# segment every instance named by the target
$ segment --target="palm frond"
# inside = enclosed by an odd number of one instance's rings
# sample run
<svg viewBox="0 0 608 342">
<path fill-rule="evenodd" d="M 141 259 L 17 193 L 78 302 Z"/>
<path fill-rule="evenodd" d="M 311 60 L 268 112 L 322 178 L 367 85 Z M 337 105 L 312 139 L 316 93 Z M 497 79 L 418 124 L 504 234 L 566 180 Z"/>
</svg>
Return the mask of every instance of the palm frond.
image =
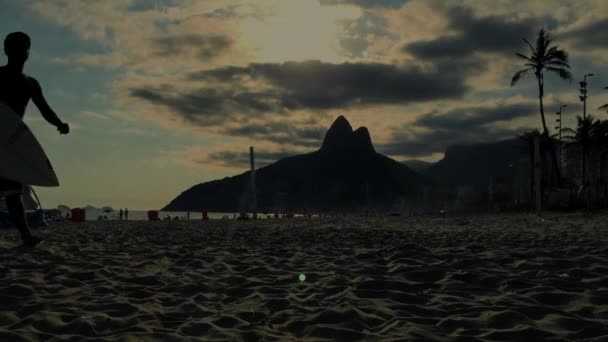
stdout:
<svg viewBox="0 0 608 342">
<path fill-rule="evenodd" d="M 536 51 L 539 57 L 540 56 L 544 56 L 546 53 L 546 48 L 548 45 L 547 43 L 548 37 L 545 33 L 544 28 L 541 28 L 541 29 L 538 34 L 536 44 Z"/>
<path fill-rule="evenodd" d="M 547 34 L 545 35 L 544 44 L 544 50 L 546 56 L 549 47 L 552 41 L 551 36 L 550 38 L 549 34 Z"/>
<path fill-rule="evenodd" d="M 561 79 L 572 81 L 572 76 L 571 72 L 567 70 L 562 68 L 548 67 L 547 66 L 547 70 L 551 71 L 558 74 Z"/>
<path fill-rule="evenodd" d="M 566 62 L 558 60 L 551 60 L 545 63 L 546 65 L 557 66 L 566 68 L 570 69 L 571 68 L 569 64 Z"/>
<path fill-rule="evenodd" d="M 531 58 L 521 53 L 516 53 L 517 56 L 525 60 L 530 61 L 531 59 Z"/>
<path fill-rule="evenodd" d="M 530 48 L 533 54 L 533 56 L 536 52 L 536 50 L 532 44 L 525 38 L 523 38 L 523 40 Z"/>
<path fill-rule="evenodd" d="M 597 109 L 604 110 L 608 111 L 608 104 L 605 104 L 601 106 Z"/>
<path fill-rule="evenodd" d="M 546 55 L 549 55 L 553 53 L 558 49 L 557 46 L 552 46 L 546 51 Z"/>
<path fill-rule="evenodd" d="M 514 75 L 511 81 L 511 86 L 513 86 L 519 81 L 522 76 L 526 74 L 532 70 L 531 68 L 527 68 L 519 71 Z"/>
<path fill-rule="evenodd" d="M 568 54 L 564 50 L 560 50 L 556 46 L 554 51 L 547 52 L 545 55 L 545 62 L 554 61 L 558 61 L 567 62 L 568 58 Z"/>
</svg>

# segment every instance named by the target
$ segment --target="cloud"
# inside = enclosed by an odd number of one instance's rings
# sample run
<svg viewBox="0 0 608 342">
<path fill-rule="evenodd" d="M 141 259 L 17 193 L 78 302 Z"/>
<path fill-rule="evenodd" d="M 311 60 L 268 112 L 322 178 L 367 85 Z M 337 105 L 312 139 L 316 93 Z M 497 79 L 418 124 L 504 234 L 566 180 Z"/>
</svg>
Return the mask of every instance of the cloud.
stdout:
<svg viewBox="0 0 608 342">
<path fill-rule="evenodd" d="M 234 90 L 223 90 L 208 88 L 193 90 L 187 93 L 175 92 L 171 86 L 166 85 L 155 89 L 136 88 L 131 90 L 130 95 L 153 104 L 166 106 L 173 112 L 192 123 L 203 125 L 213 124 L 218 125 L 234 120 L 238 113 L 245 113 L 262 115 L 267 112 L 277 110 L 277 105 L 269 102 L 279 97 L 275 94 L 260 92 L 238 92 Z"/>
<path fill-rule="evenodd" d="M 587 25 L 565 32 L 557 36 L 559 38 L 571 41 L 574 45 L 576 47 L 580 49 L 590 50 L 595 49 L 604 49 L 608 48 L 608 40 L 606 37 L 606 33 L 608 30 L 608 19 L 601 19 L 587 24 Z"/>
<path fill-rule="evenodd" d="M 128 11 L 137 12 L 150 11 L 154 10 L 155 11 L 165 11 L 171 7 L 178 7 L 186 2 L 183 0 L 135 0 L 125 9 Z"/>
<path fill-rule="evenodd" d="M 376 14 L 366 10 L 364 14 L 355 19 L 346 19 L 342 21 L 344 32 L 340 39 L 340 45 L 350 57 L 362 57 L 366 56 L 370 46 L 379 41 L 386 40 L 392 41 L 393 44 L 396 43 L 399 37 L 395 34 L 389 31 L 387 19 L 382 15 Z"/>
<path fill-rule="evenodd" d="M 237 5 L 233 5 L 229 6 L 220 8 L 214 10 L 203 14 L 204 17 L 211 18 L 232 18 L 239 17 L 239 10 L 238 12 L 239 6 Z"/>
<path fill-rule="evenodd" d="M 223 174 L 236 172 L 239 173 L 250 169 L 249 153 L 249 146 L 252 146 L 241 140 L 241 144 L 226 144 L 218 146 L 209 147 L 193 146 L 185 146 L 175 150 L 162 152 L 149 161 L 157 165 L 161 165 L 176 164 L 191 170 L 201 170 L 218 173 L 218 176 Z M 255 154 L 256 168 L 258 169 L 282 159 L 293 156 L 309 152 L 295 149 L 277 148 L 261 144 L 262 145 L 255 144 Z M 238 146 L 243 147 L 238 150 Z"/>
<path fill-rule="evenodd" d="M 190 51 L 202 61 L 207 61 L 220 55 L 226 51 L 231 45 L 231 41 L 228 37 L 221 35 L 209 35 L 187 34 L 177 35 L 153 38 L 152 43 L 156 55 L 166 57 L 173 57 L 182 56 Z"/>
<path fill-rule="evenodd" d="M 112 131 L 123 135 L 132 136 L 149 136 L 154 134 L 149 131 L 141 128 L 135 127 L 130 127 L 120 126 Z"/>
<path fill-rule="evenodd" d="M 279 122 L 270 122 L 249 124 L 223 129 L 222 133 L 230 136 L 243 137 L 248 137 L 252 139 L 257 139 L 272 142 L 284 146 L 290 146 L 301 147 L 309 149 L 315 149 L 320 147 L 323 138 L 328 128 L 320 125 L 306 125 L 302 123 L 298 123 L 283 121 Z"/>
<path fill-rule="evenodd" d="M 388 8 L 397 9 L 401 7 L 410 0 L 319 0 L 321 5 L 356 5 L 365 8 Z"/>
<path fill-rule="evenodd" d="M 425 70 L 416 66 L 399 67 L 395 65 L 375 63 L 348 63 L 334 64 L 317 61 L 306 62 L 293 62 L 258 64 L 251 64 L 247 67 L 230 67 L 198 72 L 190 75 L 188 79 L 208 82 L 213 81 L 221 83 L 240 83 L 247 79 L 263 81 L 272 86 L 272 91 L 251 93 L 258 96 L 262 102 L 276 104 L 275 110 L 290 109 L 328 109 L 377 104 L 403 104 L 451 98 L 460 98 L 468 91 L 464 83 L 472 65 L 468 65 L 452 69 L 452 65 L 438 64 L 434 70 Z M 233 98 L 215 98 L 218 103 L 232 102 Z M 268 110 L 264 107 L 259 109 Z"/>
<path fill-rule="evenodd" d="M 92 52 L 84 51 L 69 55 L 65 54 L 54 58 L 55 62 L 114 68 L 124 68 L 158 74 L 175 72 L 176 68 L 196 70 L 219 62 L 242 63 L 245 59 L 242 47 L 240 47 L 239 29 L 237 17 L 221 17 L 220 14 L 233 10 L 233 2 L 226 0 L 215 0 L 211 2 L 204 2 L 192 0 L 157 0 L 128 2 L 115 0 L 87 2 L 86 6 L 77 1 L 52 0 L 44 1 L 25 0 L 22 4 L 36 16 L 71 30 L 88 45 L 100 45 Z M 243 6 L 244 10 L 237 11 L 240 16 L 255 12 L 255 8 Z M 179 63 L 167 63 L 167 57 L 179 58 Z M 231 54 L 224 53 L 229 49 Z"/>
<path fill-rule="evenodd" d="M 309 150 L 318 148 L 328 125 L 323 116 L 337 109 L 346 113 L 372 113 L 377 106 L 385 105 L 396 106 L 431 102 L 435 100 L 458 99 L 467 93 L 466 77 L 480 67 L 475 61 L 460 64 L 456 68 L 441 62 L 427 69 L 413 65 L 403 66 L 374 63 L 348 63 L 334 64 L 317 61 L 302 62 L 268 63 L 254 63 L 247 66 L 231 66 L 200 71 L 183 75 L 168 83 L 157 85 L 131 81 L 121 93 L 129 95 L 124 100 L 136 106 L 173 120 L 177 119 L 189 127 L 196 127 L 223 137 L 246 138 L 279 146 Z M 301 113 L 315 119 L 306 123 L 297 119 Z"/>
<path fill-rule="evenodd" d="M 464 7 L 453 7 L 446 10 L 446 15 L 448 22 L 447 27 L 442 34 L 433 39 L 409 43 L 403 47 L 403 51 L 422 59 L 453 58 L 467 57 L 478 52 L 511 55 L 522 47 L 521 37 L 531 39 L 540 27 L 540 20 L 534 19 L 522 19 L 518 21 L 506 16 L 491 16 L 479 17 L 475 15 L 472 8 Z"/>
<path fill-rule="evenodd" d="M 107 115 L 93 111 L 83 110 L 84 111 L 80 111 L 80 115 L 82 116 L 99 119 L 106 120 L 110 118 Z"/>
<path fill-rule="evenodd" d="M 529 116 L 538 110 L 538 103 L 522 103 L 510 105 L 498 105 L 492 108 L 486 107 L 467 107 L 454 109 L 441 114 L 433 113 L 421 116 L 414 123 L 415 125 L 426 128 L 430 130 L 464 130 L 473 127 L 500 123 L 498 122 L 512 121 L 518 118 Z"/>
</svg>

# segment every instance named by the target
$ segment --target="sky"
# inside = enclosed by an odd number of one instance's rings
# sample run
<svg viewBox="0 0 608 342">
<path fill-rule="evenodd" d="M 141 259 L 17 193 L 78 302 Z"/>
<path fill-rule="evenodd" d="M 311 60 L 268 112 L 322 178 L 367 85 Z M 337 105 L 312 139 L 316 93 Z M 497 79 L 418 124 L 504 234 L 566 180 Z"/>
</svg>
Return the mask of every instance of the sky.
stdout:
<svg viewBox="0 0 608 342">
<path fill-rule="evenodd" d="M 367 126 L 377 151 L 398 160 L 416 159 L 434 161 L 441 159 L 446 148 L 454 144 L 501 140 L 513 137 L 529 129 L 541 128 L 535 77 L 526 76 L 514 87 L 509 86 L 512 75 L 525 67 L 515 52 L 530 53 L 522 38 L 534 41 L 540 27 L 548 30 L 556 44 L 567 51 L 574 78 L 572 83 L 547 75 L 544 100 L 549 128 L 555 127 L 555 111 L 565 103 L 563 125 L 570 128 L 583 110 L 578 97 L 578 83 L 587 72 L 596 74 L 589 79 L 588 113 L 605 120 L 607 114 L 596 109 L 608 101 L 608 40 L 604 37 L 608 29 L 608 2 L 603 0 L 512 1 L 354 0 L 3 0 L 0 15 L 0 36 L 18 30 L 29 34 L 33 43 L 25 72 L 39 81 L 48 103 L 71 128 L 70 135 L 61 135 L 45 121 L 31 102 L 24 118 L 44 147 L 62 184 L 56 188 L 35 188 L 44 207 L 88 205 L 154 209 L 164 206 L 183 191 L 196 184 L 241 173 L 247 170 L 249 146 L 255 146 L 258 165 L 264 165 L 287 156 L 318 150 L 327 129 L 339 115 L 345 115 L 354 127 Z"/>
</svg>

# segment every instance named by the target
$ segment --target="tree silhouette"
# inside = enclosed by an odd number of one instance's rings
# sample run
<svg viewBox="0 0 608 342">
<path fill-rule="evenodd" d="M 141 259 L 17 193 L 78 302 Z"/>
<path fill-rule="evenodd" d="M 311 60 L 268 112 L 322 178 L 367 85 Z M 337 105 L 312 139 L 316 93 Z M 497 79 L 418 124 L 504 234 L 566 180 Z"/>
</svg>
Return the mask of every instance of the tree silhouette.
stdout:
<svg viewBox="0 0 608 342">
<path fill-rule="evenodd" d="M 604 182 L 604 175 L 605 171 L 604 169 L 606 157 L 608 156 L 608 121 L 597 121 L 593 128 L 592 133 L 592 138 L 594 146 L 597 151 L 599 155 L 599 182 L 603 184 Z"/>
<path fill-rule="evenodd" d="M 572 76 L 568 62 L 568 57 L 567 53 L 556 45 L 551 46 L 552 40 L 550 36 L 542 27 L 538 34 L 535 47 L 527 39 L 522 38 L 524 42 L 529 46 L 531 55 L 527 56 L 521 53 L 516 53 L 516 55 L 525 61 L 526 68 L 515 73 L 511 81 L 511 86 L 513 86 L 526 74 L 533 72 L 537 80 L 539 92 L 539 105 L 544 137 L 549 141 L 549 133 L 546 124 L 543 101 L 544 91 L 544 75 L 545 71 L 557 74 L 561 78 L 565 80 L 572 81 Z M 560 171 L 558 166 L 555 148 L 553 148 L 552 154 L 552 162 L 559 184 L 561 180 Z"/>
<path fill-rule="evenodd" d="M 600 106 L 598 109 L 607 111 L 608 113 L 608 104 L 603 104 L 605 105 Z M 608 89 L 608 87 L 603 88 L 606 89 Z"/>
<path fill-rule="evenodd" d="M 599 121 L 594 121 L 594 118 L 590 114 L 583 118 L 579 115 L 577 117 L 577 125 L 576 130 L 569 128 L 562 129 L 563 131 L 570 134 L 563 137 L 567 140 L 566 148 L 577 147 L 581 149 L 582 163 L 582 182 L 583 186 L 586 185 L 586 175 L 587 159 L 589 151 L 593 148 L 595 141 L 594 136 L 594 132 L 599 124 Z"/>
<path fill-rule="evenodd" d="M 538 34 L 536 46 L 533 46 L 527 39 L 523 38 L 523 40 L 530 48 L 531 55 L 527 56 L 521 53 L 516 53 L 516 55 L 524 60 L 526 68 L 519 71 L 514 75 L 511 81 L 511 86 L 514 86 L 520 79 L 523 76 L 530 72 L 533 72 L 537 80 L 539 91 L 539 99 L 540 111 L 543 128 L 543 132 L 547 137 L 549 133 L 546 124 L 543 102 L 544 90 L 544 71 L 555 73 L 561 78 L 570 81 L 572 80 L 572 76 L 568 62 L 568 54 L 557 46 L 550 46 L 552 42 L 550 35 L 541 29 Z"/>
</svg>

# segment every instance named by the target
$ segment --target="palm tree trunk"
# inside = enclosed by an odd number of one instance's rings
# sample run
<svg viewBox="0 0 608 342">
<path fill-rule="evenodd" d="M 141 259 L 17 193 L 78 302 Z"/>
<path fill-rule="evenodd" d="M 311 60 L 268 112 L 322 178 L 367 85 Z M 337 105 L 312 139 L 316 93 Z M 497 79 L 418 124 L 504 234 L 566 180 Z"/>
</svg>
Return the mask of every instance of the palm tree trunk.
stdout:
<svg viewBox="0 0 608 342">
<path fill-rule="evenodd" d="M 538 85 L 539 89 L 539 102 L 541 118 L 543 127 L 543 132 L 547 137 L 549 133 L 546 124 L 543 102 L 544 90 L 543 78 L 542 74 L 537 74 Z"/>
<path fill-rule="evenodd" d="M 539 104 L 541 117 L 543 128 L 544 135 L 548 142 L 550 147 L 551 159 L 552 159 L 551 164 L 553 171 L 550 178 L 552 180 L 554 173 L 557 179 L 557 187 L 561 186 L 561 176 L 559 167 L 557 161 L 556 149 L 549 136 L 549 132 L 547 127 L 545 118 L 543 102 L 544 90 L 544 79 L 542 74 L 537 74 L 537 77 L 539 89 Z"/>
</svg>

